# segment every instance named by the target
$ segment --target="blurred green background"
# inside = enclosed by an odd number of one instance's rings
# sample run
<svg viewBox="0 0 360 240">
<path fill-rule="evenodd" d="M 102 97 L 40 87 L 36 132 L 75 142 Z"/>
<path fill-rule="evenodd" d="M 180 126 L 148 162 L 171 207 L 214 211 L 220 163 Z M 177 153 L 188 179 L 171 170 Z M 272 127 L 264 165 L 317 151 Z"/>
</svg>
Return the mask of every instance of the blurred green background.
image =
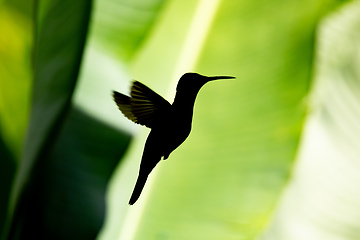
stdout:
<svg viewBox="0 0 360 240">
<path fill-rule="evenodd" d="M 202 239 L 325 240 L 360 239 L 360 191 L 357 184 L 360 180 L 360 138 L 360 1 L 320 0 L 314 1 L 156 0 L 61 0 L 0 0 L 0 215 L 1 239 L 88 239 L 111 240 L 154 239 L 165 240 Z M 236 81 L 217 81 L 204 86 L 198 96 L 195 106 L 192 134 L 166 161 L 161 162 L 152 174 L 138 202 L 130 207 L 127 203 L 135 183 L 144 143 L 149 130 L 136 125 L 126 119 L 117 108 L 111 97 L 112 89 L 128 94 L 132 79 L 139 80 L 172 102 L 177 81 L 182 73 L 193 71 L 206 75 L 228 75 L 237 77 Z"/>
</svg>

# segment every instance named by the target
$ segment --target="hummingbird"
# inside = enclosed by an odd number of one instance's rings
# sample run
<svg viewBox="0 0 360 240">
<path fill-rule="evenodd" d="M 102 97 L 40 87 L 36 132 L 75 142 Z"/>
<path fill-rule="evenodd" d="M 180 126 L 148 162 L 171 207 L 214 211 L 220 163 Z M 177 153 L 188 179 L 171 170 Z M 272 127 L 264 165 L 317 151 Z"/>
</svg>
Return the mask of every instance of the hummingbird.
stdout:
<svg viewBox="0 0 360 240">
<path fill-rule="evenodd" d="M 201 75 L 197 73 L 185 73 L 179 80 L 176 89 L 176 94 L 173 103 L 171 104 L 161 96 L 143 84 L 138 81 L 133 81 L 129 97 L 113 90 L 113 98 L 119 109 L 128 119 L 138 124 L 143 125 L 151 129 L 146 141 L 141 161 L 137 180 L 129 202 L 131 206 L 138 200 L 147 180 L 148 176 L 161 159 L 166 160 L 173 151 L 185 141 L 191 131 L 194 105 L 198 93 L 202 86 L 211 81 L 219 79 L 232 79 L 236 77 L 228 76 L 215 76 L 209 77 Z"/>
</svg>

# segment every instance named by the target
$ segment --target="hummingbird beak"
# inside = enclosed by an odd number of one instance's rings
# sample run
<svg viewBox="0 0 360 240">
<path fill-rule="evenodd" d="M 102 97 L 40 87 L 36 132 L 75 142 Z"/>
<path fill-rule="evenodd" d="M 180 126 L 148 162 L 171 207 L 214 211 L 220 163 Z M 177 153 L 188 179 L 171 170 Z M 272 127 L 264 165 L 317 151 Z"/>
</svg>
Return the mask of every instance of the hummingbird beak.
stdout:
<svg viewBox="0 0 360 240">
<path fill-rule="evenodd" d="M 207 77 L 207 80 L 210 81 L 221 79 L 235 79 L 235 77 L 229 76 L 214 76 L 210 77 Z"/>
</svg>

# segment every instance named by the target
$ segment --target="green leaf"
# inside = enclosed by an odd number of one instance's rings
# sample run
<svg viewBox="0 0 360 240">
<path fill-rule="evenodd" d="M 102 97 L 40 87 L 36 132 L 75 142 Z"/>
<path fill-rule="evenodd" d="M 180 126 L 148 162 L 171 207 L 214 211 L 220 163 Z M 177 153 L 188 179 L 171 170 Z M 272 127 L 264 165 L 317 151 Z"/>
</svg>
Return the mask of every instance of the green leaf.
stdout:
<svg viewBox="0 0 360 240">
<path fill-rule="evenodd" d="M 360 57 L 359 53 L 360 45 L 360 1 L 351 1 L 329 15 L 321 22 L 317 36 L 317 46 L 314 84 L 311 93 L 311 111 L 307 117 L 301 143 L 300 143 L 293 176 L 282 196 L 273 220 L 261 239 L 272 240 L 305 239 L 309 240 L 326 239 L 332 240 L 339 239 L 355 240 L 359 238 L 360 227 L 359 223 L 360 209 L 359 170 L 360 143 L 359 139 L 360 131 L 359 123 L 360 113 L 360 73 L 359 69 Z"/>
<path fill-rule="evenodd" d="M 11 186 L 11 182 L 13 178 L 15 170 L 16 164 L 15 165 L 16 162 L 12 154 L 5 144 L 3 140 L 1 134 L 0 136 L 0 155 L 1 163 L 0 174 L 1 178 L 0 185 L 0 226 L 3 226 L 5 222 L 6 218 L 7 210 L 6 206 L 8 205 L 8 197 L 10 192 Z"/>
<path fill-rule="evenodd" d="M 46 155 L 54 142 L 69 106 L 78 73 L 86 36 L 91 6 L 91 1 L 62 1 L 55 0 L 48 2 L 46 13 L 42 15 L 40 20 L 36 15 L 35 19 L 43 24 L 36 31 L 34 57 L 34 82 L 32 95 L 32 106 L 29 125 L 22 157 L 20 165 L 17 172 L 13 187 L 9 205 L 9 216 L 6 228 L 10 228 L 10 235 L 9 239 L 13 239 L 20 232 L 24 219 L 25 210 L 32 207 L 26 204 L 31 195 L 31 191 L 34 186 L 34 177 L 40 163 Z M 36 7 L 42 9 L 44 1 L 39 1 Z M 5 229 L 4 236 L 6 236 L 7 230 Z"/>
<path fill-rule="evenodd" d="M 31 76 L 29 60 L 30 58 L 31 30 L 30 17 L 23 13 L 31 9 L 31 1 L 25 1 L 21 9 L 13 6 L 14 2 L 0 3 L 0 95 L 0 162 L 1 166 L 0 171 L 0 229 L 3 229 L 7 216 L 7 208 L 9 196 L 16 167 L 20 159 L 22 146 L 28 118 L 28 111 Z"/>
<path fill-rule="evenodd" d="M 96 119 L 76 108 L 68 114 L 72 95 L 79 70 L 86 34 L 91 5 L 91 1 L 79 1 L 75 3 L 68 1 L 38 1 L 36 7 L 36 34 L 35 39 L 33 100 L 29 127 L 21 164 L 17 173 L 10 203 L 8 226 L 10 230 L 9 239 L 35 236 L 41 232 L 41 237 L 52 239 L 84 239 L 95 238 L 104 220 L 105 206 L 104 197 L 106 185 L 116 164 L 124 152 L 129 142 L 129 136 L 103 123 L 113 124 L 115 120 L 109 121 L 105 118 L 109 115 L 106 107 L 96 114 Z M 123 58 L 128 59 L 135 54 L 152 25 L 164 1 L 128 2 L 97 1 L 91 48 L 95 45 L 95 53 L 99 54 L 99 49 L 118 53 Z M 114 77 L 102 73 L 117 64 L 112 55 L 108 60 L 112 63 L 105 69 L 98 68 L 98 62 L 93 58 L 90 62 L 92 66 L 85 64 L 84 76 L 90 80 L 83 81 L 79 90 L 80 101 L 75 102 L 82 107 L 94 102 L 93 109 L 108 102 L 113 105 L 113 112 L 121 116 L 110 96 L 108 77 Z M 95 94 L 91 94 L 91 101 L 84 94 L 89 88 L 89 84 L 102 86 L 96 88 Z M 116 21 L 119 16 L 123 17 L 126 21 Z M 124 5 L 120 8 L 114 8 L 114 4 Z M 136 20 L 136 26 L 129 24 Z M 104 59 L 104 51 L 100 54 Z M 115 20 L 108 21 L 112 16 Z"/>
<path fill-rule="evenodd" d="M 134 54 L 138 51 L 142 43 L 152 28 L 154 22 L 157 18 L 165 1 L 163 0 L 151 0 L 147 1 L 141 0 L 101 0 L 95 2 L 95 9 L 94 20 L 92 28 L 92 32 L 93 40 L 104 47 L 109 52 L 121 58 L 122 60 L 127 61 L 132 58 Z"/>
<path fill-rule="evenodd" d="M 29 111 L 28 109 L 31 79 L 30 58 L 31 32 L 31 21 L 30 17 L 22 14 L 19 10 L 12 7 L 8 4 L 2 4 L 0 7 L 0 30 L 2 34 L 0 36 L 0 113 L 0 124 L 1 132 L 4 142 L 9 148 L 14 156 L 16 161 L 20 161 L 21 150 L 26 129 Z M 31 8 L 29 2 L 25 2 L 25 8 Z"/>
<path fill-rule="evenodd" d="M 114 120 L 109 121 L 105 118 L 110 114 L 104 110 L 94 118 L 76 107 L 69 112 L 69 108 L 82 57 L 91 5 L 91 1 L 53 1 L 37 1 L 35 5 L 35 24 L 34 79 L 31 115 L 20 167 L 17 172 L 9 206 L 7 224 L 4 229 L 3 238 L 8 239 L 39 237 L 51 239 L 84 239 L 95 238 L 104 221 L 105 205 L 104 198 L 106 185 L 116 164 L 123 154 L 131 138 L 117 129 L 108 126 L 103 122 L 109 122 L 113 125 Z M 135 2 L 121 1 L 122 9 L 112 7 L 119 2 L 97 1 L 94 32 L 99 34 L 95 34 L 93 41 L 100 49 L 119 53 L 122 58 L 128 59 L 135 54 L 152 25 L 164 1 Z M 121 116 L 112 100 L 108 89 L 107 78 L 103 79 L 104 73 L 100 73 L 98 78 L 89 78 L 106 87 L 97 88 L 92 98 L 93 108 L 101 105 L 105 100 L 113 105 L 113 112 Z M 98 69 L 99 64 L 92 60 L 91 73 L 105 71 L 117 64 L 119 60 L 114 61 L 113 54 L 106 69 Z M 110 15 L 114 18 L 123 17 L 126 21 L 108 21 Z M 11 3 L 22 7 L 23 2 L 17 1 Z M 81 97 L 82 101 L 90 102 L 88 98 Z M 22 117 L 17 119 L 25 122 L 26 118 Z M 130 24 L 136 20 L 136 27 Z M 22 136 L 17 133 L 13 133 L 18 138 Z M 114 33 L 115 38 L 107 38 Z M 84 96 L 84 91 L 80 90 L 80 95 Z"/>
<path fill-rule="evenodd" d="M 127 239 L 253 239 L 260 234 L 269 219 L 281 192 L 289 177 L 289 172 L 295 153 L 301 131 L 306 109 L 304 103 L 311 77 L 314 49 L 314 34 L 319 19 L 336 5 L 337 1 L 326 1 L 287 2 L 221 1 L 213 9 L 209 1 L 172 1 L 166 9 L 162 21 L 157 27 L 153 36 L 147 44 L 134 69 L 138 80 L 153 82 L 153 90 L 161 92 L 163 88 L 169 85 L 169 81 L 177 81 L 181 74 L 187 71 L 194 71 L 207 75 L 229 75 L 238 77 L 235 81 L 219 81 L 207 84 L 200 92 L 195 105 L 193 129 L 188 139 L 170 156 L 169 160 L 159 163 L 157 172 L 151 174 L 150 181 L 145 188 L 145 192 L 130 210 L 120 236 Z M 211 27 L 208 33 L 200 27 L 206 28 L 210 21 Z M 205 42 L 197 44 L 197 40 L 203 38 Z M 133 156 L 141 155 L 134 151 Z M 212 19 L 212 10 L 216 13 Z"/>
<path fill-rule="evenodd" d="M 134 78 L 129 72 L 129 64 L 141 50 L 141 46 L 143 42 L 151 32 L 154 24 L 158 19 L 162 12 L 162 7 L 166 1 L 164 0 L 137 0 L 133 1 L 125 0 L 100 0 L 95 2 L 86 51 L 78 86 L 74 96 L 74 102 L 88 113 L 101 118 L 104 122 L 128 132 L 134 132 L 134 124 L 128 122 L 117 109 L 111 97 L 112 90 L 128 92 L 129 82 Z M 101 108 L 97 107 L 101 104 Z"/>
<path fill-rule="evenodd" d="M 124 153 L 129 142 L 130 137 L 107 125 L 75 108 L 71 110 L 59 136 L 48 155 L 44 157 L 37 167 L 37 173 L 34 177 L 35 184 L 27 203 L 31 208 L 26 209 L 23 229 L 21 233 L 23 237 L 39 236 L 43 239 L 95 239 L 103 223 L 105 215 L 105 194 L 106 186 L 113 171 Z"/>
</svg>

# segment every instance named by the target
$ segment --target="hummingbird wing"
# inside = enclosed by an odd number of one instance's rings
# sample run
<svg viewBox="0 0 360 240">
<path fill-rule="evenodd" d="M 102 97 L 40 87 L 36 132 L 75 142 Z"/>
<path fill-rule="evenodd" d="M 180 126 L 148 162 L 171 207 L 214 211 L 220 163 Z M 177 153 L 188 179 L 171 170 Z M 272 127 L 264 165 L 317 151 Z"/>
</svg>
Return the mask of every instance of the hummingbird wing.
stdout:
<svg viewBox="0 0 360 240">
<path fill-rule="evenodd" d="M 132 110 L 130 102 L 130 97 L 115 91 L 113 91 L 113 97 L 120 111 L 130 120 L 136 123 L 137 123 L 137 119 L 132 112 Z"/>
<path fill-rule="evenodd" d="M 171 104 L 166 100 L 158 94 L 143 84 L 137 81 L 134 81 L 131 90 L 130 97 L 114 91 L 114 99 L 116 103 L 121 111 L 126 117 L 134 122 L 139 124 L 144 125 L 150 128 L 153 126 L 154 119 L 162 113 L 167 111 L 171 108 Z"/>
<path fill-rule="evenodd" d="M 132 86 L 130 95 L 131 95 L 130 103 L 132 108 L 132 112 L 137 119 L 139 124 L 144 125 L 150 128 L 153 126 L 154 119 L 162 113 L 167 112 L 171 108 L 171 104 L 161 96 L 143 84 L 137 81 L 134 81 Z"/>
</svg>

